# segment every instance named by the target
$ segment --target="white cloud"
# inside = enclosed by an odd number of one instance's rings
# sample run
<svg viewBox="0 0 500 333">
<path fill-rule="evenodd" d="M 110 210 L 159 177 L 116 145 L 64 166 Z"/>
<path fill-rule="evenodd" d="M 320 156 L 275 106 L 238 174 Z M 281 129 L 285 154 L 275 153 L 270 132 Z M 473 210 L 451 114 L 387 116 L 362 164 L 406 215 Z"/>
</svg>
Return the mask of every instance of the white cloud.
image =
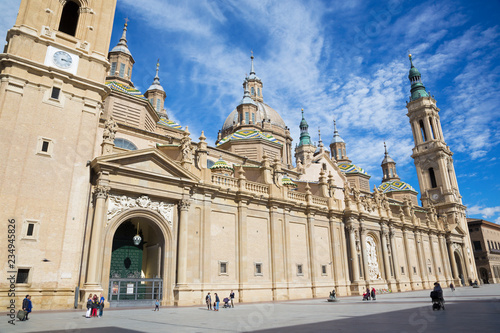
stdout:
<svg viewBox="0 0 500 333">
<path fill-rule="evenodd" d="M 500 213 L 500 206 L 488 207 L 476 205 L 468 207 L 468 213 L 470 214 L 483 216 L 483 218 L 489 218 L 495 215 Z"/>
</svg>

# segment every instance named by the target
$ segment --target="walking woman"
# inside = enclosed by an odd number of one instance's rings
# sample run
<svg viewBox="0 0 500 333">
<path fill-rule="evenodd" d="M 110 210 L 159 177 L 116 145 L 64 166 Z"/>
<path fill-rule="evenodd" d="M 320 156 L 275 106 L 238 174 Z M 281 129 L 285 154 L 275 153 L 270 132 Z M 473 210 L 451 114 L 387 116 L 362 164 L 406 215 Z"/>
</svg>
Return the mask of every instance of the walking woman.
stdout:
<svg viewBox="0 0 500 333">
<path fill-rule="evenodd" d="M 97 313 L 99 306 L 99 302 L 98 298 L 96 294 L 94 294 L 92 301 L 92 317 L 97 317 Z"/>
<path fill-rule="evenodd" d="M 89 296 L 87 302 L 87 307 L 86 318 L 90 318 L 91 317 L 92 305 L 93 301 L 92 300 L 92 294 L 89 294 Z"/>
</svg>

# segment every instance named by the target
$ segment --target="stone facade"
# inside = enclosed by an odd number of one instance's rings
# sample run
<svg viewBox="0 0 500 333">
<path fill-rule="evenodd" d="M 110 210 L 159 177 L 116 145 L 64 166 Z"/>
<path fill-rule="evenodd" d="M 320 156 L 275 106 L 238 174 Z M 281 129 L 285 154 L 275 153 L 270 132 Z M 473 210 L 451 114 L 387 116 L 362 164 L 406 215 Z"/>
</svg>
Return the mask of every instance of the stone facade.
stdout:
<svg viewBox="0 0 500 333">
<path fill-rule="evenodd" d="M 16 235 L 17 302 L 30 293 L 36 309 L 71 308 L 75 301 L 82 307 L 89 293 L 112 295 L 111 279 L 126 274 L 139 279 L 161 279 L 164 287 L 158 296 L 165 305 L 201 305 L 207 292 L 225 294 L 234 289 L 240 302 L 326 297 L 334 287 L 339 295 L 359 294 L 368 287 L 398 291 L 430 288 L 435 280 L 445 284 L 478 278 L 470 253 L 470 241 L 449 149 L 444 142 L 434 98 L 420 95 L 407 105 L 416 143 L 414 156 L 419 178 L 423 207 L 416 204 L 413 192 L 390 193 L 398 188 L 370 191 L 368 174 L 347 159 L 345 143 L 335 142 L 342 150 L 338 156 L 306 140 L 308 128 L 304 116 L 301 123 L 301 144 L 296 151 L 297 159 L 292 166 L 290 131 L 276 111 L 263 102 L 262 85 L 253 68 L 244 83 L 244 97 L 225 123 L 215 146 L 209 146 L 203 133 L 194 141 L 189 131 L 169 119 L 164 107 L 158 73 L 145 95 L 134 88 L 129 76 L 135 61 L 127 47 L 126 31 L 108 56 L 117 64 L 113 74 L 107 56 L 116 1 L 79 0 L 68 2 L 23 0 L 15 26 L 7 34 L 8 45 L 0 58 L 0 153 L 6 158 L 0 159 L 0 223 L 6 230 L 9 219 L 15 219 Z M 74 34 L 59 25 L 67 3 L 79 4 L 79 15 Z M 420 138 L 415 124 L 426 124 L 430 118 L 437 134 L 431 141 Z M 0 305 L 7 305 L 9 284 L 0 281 Z M 134 263 L 138 251 L 142 251 L 142 262 Z M 122 60 L 127 63 L 122 74 L 119 67 Z M 0 240 L 0 247 L 7 248 L 6 238 Z M 432 182 L 426 173 L 434 169 Z M 129 246 L 133 255 L 124 254 Z M 2 272 L 10 271 L 5 263 Z"/>
<path fill-rule="evenodd" d="M 470 236 L 472 244 L 472 249 L 477 269 L 477 274 L 481 283 L 500 283 L 500 226 L 497 224 L 483 220 L 470 218 L 467 219 Z"/>
</svg>

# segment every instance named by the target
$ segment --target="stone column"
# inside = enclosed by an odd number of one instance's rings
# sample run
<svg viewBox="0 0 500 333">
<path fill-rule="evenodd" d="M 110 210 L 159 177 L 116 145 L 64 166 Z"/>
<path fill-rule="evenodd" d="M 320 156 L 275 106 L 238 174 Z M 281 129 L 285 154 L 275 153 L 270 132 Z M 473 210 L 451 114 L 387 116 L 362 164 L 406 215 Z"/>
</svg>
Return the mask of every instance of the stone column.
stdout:
<svg viewBox="0 0 500 333">
<path fill-rule="evenodd" d="M 333 269 L 333 275 L 332 279 L 334 282 L 335 286 L 337 286 L 339 281 L 338 280 L 338 274 L 337 261 L 336 257 L 339 256 L 340 258 L 340 251 L 337 251 L 337 247 L 335 246 L 339 243 L 336 242 L 335 223 L 333 216 L 330 216 L 329 219 L 330 236 L 331 242 L 331 247 L 332 253 L 331 257 Z"/>
<path fill-rule="evenodd" d="M 448 285 L 452 282 L 453 278 L 452 279 L 450 268 L 451 270 L 451 264 L 449 260 L 449 256 L 447 255 L 447 251 L 443 234 L 439 233 L 441 234 L 438 234 L 438 239 L 440 251 L 442 266 L 443 264 L 443 273 L 445 277 L 446 281 L 447 286 Z"/>
<path fill-rule="evenodd" d="M 187 284 L 187 271 L 188 249 L 188 211 L 191 203 L 187 200 L 183 199 L 178 202 L 179 213 L 178 242 L 178 258 L 177 285 L 183 285 Z"/>
<path fill-rule="evenodd" d="M 391 247 L 392 257 L 394 269 L 394 275 L 397 283 L 399 284 L 401 279 L 401 276 L 400 267 L 398 262 L 397 249 L 395 238 L 395 231 L 394 227 L 390 224 L 389 231 L 389 235 Z M 401 286 L 400 289 L 401 291 Z"/>
<path fill-rule="evenodd" d="M 404 248 L 406 261 L 407 265 L 407 271 L 410 283 L 412 287 L 412 289 L 416 289 L 414 287 L 414 283 L 413 272 L 411 264 L 411 256 L 409 252 L 409 247 L 410 249 L 408 236 L 409 230 L 405 227 L 403 230 Z"/>
<path fill-rule="evenodd" d="M 422 249 L 423 245 L 422 243 L 421 232 L 417 230 L 414 233 L 415 245 L 417 249 L 417 253 L 420 270 L 420 278 L 422 282 L 423 288 L 426 289 L 429 287 L 428 284 L 428 271 L 425 260 L 424 252 Z"/>
<path fill-rule="evenodd" d="M 390 280 L 392 280 L 391 275 L 390 264 L 388 252 L 388 247 L 387 240 L 386 238 L 388 234 L 387 229 L 385 225 L 381 225 L 381 238 L 382 252 L 384 264 L 384 269 L 386 282 L 389 283 Z"/>
<path fill-rule="evenodd" d="M 474 277 L 471 272 L 468 254 L 466 248 L 465 242 L 466 240 L 464 236 L 462 239 L 461 248 L 465 266 L 464 269 L 466 271 L 464 275 L 464 279 L 467 283 L 469 279 L 473 281 L 474 283 Z"/>
<path fill-rule="evenodd" d="M 246 219 L 247 215 L 247 206 L 245 201 L 241 200 L 238 203 L 238 248 L 238 267 L 239 287 L 238 292 L 239 302 L 243 302 L 245 294 L 246 284 L 248 280 L 248 274 L 247 267 L 248 263 L 247 256 L 247 245 L 246 241 L 247 229 Z"/>
<path fill-rule="evenodd" d="M 439 279 L 438 273 L 437 258 L 437 254 L 434 248 L 434 234 L 431 232 L 429 232 L 428 235 L 429 242 L 431 251 L 434 274 L 436 277 L 438 281 Z M 430 285 L 431 288 L 432 284 L 432 282 Z"/>
<path fill-rule="evenodd" d="M 102 243 L 103 237 L 103 233 L 106 223 L 107 203 L 107 199 L 110 188 L 106 185 L 109 185 L 108 174 L 103 172 L 99 174 L 98 185 L 94 188 L 95 206 L 91 237 L 91 241 L 88 262 L 88 268 L 85 289 L 89 289 L 94 288 L 98 290 L 102 290 L 101 282 L 102 268 L 102 261 L 103 247 Z"/>
<path fill-rule="evenodd" d="M 353 283 L 359 283 L 360 278 L 359 275 L 359 267 L 355 235 L 355 227 L 354 222 L 350 221 L 346 224 L 346 228 L 349 234 L 350 256 L 352 272 Z"/>
<path fill-rule="evenodd" d="M 317 270 L 315 257 L 314 240 L 314 215 L 312 212 L 308 212 L 307 215 L 308 235 L 309 255 L 310 271 L 312 290 L 312 296 L 316 298 L 316 290 Z"/>
<path fill-rule="evenodd" d="M 369 274 L 368 261 L 366 247 L 366 237 L 367 231 L 362 221 L 360 221 L 359 231 L 360 233 L 360 243 L 362 255 L 363 271 L 363 277 L 366 283 L 367 285 L 370 279 Z"/>
<path fill-rule="evenodd" d="M 342 220 L 339 222 L 341 243 L 339 256 L 339 260 L 341 260 L 343 273 L 342 276 L 342 280 L 347 284 L 345 285 L 350 285 L 349 272 L 349 258 L 348 260 L 349 255 L 347 251 L 347 243 L 345 231 L 346 231 L 345 226 L 345 225 Z"/>
<path fill-rule="evenodd" d="M 453 243 L 450 237 L 449 236 L 447 237 L 448 253 L 452 269 L 454 283 L 458 286 L 459 280 L 459 275 L 457 266 L 454 255 L 453 247 Z"/>
</svg>

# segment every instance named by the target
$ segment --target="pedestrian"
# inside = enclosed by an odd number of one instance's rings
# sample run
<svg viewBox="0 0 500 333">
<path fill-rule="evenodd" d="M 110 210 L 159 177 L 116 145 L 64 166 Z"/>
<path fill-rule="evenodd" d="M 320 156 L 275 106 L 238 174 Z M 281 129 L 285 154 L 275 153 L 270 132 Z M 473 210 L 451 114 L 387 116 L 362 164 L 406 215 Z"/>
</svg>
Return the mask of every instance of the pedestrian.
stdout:
<svg viewBox="0 0 500 333">
<path fill-rule="evenodd" d="M 452 292 L 455 291 L 455 288 L 453 283 L 450 283 L 450 286 L 449 286 Z"/>
<path fill-rule="evenodd" d="M 104 305 L 105 305 L 104 302 L 105 304 L 105 299 L 102 294 L 100 294 L 99 307 L 99 317 L 102 317 L 103 313 Z"/>
<path fill-rule="evenodd" d="M 372 300 L 376 300 L 376 292 L 375 288 L 372 288 L 371 292 L 371 296 Z"/>
<path fill-rule="evenodd" d="M 29 320 L 28 316 L 30 312 L 31 314 L 32 308 L 31 295 L 26 295 L 25 299 L 24 299 L 22 304 L 22 308 L 25 312 L 25 316 L 23 320 Z"/>
<path fill-rule="evenodd" d="M 366 290 L 367 300 L 370 300 L 370 297 L 371 293 L 369 287 L 367 287 Z"/>
<path fill-rule="evenodd" d="M 231 307 L 234 308 L 234 299 L 235 295 L 233 291 L 234 290 L 231 290 L 230 297 Z"/>
<path fill-rule="evenodd" d="M 212 310 L 212 305 L 210 292 L 208 292 L 208 295 L 207 293 L 206 298 L 207 310 Z"/>
<path fill-rule="evenodd" d="M 216 305 L 214 310 L 217 311 L 219 311 L 219 304 L 220 300 L 218 295 L 217 294 L 216 292 L 215 295 L 215 303 Z"/>
<path fill-rule="evenodd" d="M 92 294 L 89 294 L 89 296 L 87 302 L 87 307 L 86 318 L 90 318 L 91 317 L 92 305 L 93 301 L 92 300 Z"/>
<path fill-rule="evenodd" d="M 97 317 L 97 311 L 99 307 L 99 302 L 98 298 L 96 294 L 95 293 L 92 299 L 92 317 Z"/>
<path fill-rule="evenodd" d="M 156 299 L 155 304 L 155 310 L 153 311 L 159 311 L 160 303 L 158 299 Z"/>
</svg>

